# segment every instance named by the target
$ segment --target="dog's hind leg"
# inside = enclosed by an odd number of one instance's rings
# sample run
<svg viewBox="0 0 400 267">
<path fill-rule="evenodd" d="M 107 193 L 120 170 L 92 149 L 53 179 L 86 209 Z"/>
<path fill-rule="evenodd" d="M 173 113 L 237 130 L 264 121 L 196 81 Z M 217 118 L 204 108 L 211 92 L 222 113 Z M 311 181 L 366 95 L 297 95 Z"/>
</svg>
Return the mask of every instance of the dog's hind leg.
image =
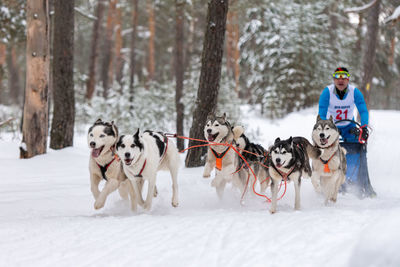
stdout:
<svg viewBox="0 0 400 267">
<path fill-rule="evenodd" d="M 216 184 L 216 191 L 219 198 L 221 199 L 223 198 L 224 188 L 225 190 L 226 181 L 225 179 L 221 179 L 221 180 L 217 186 Z"/>
<path fill-rule="evenodd" d="M 119 182 L 115 179 L 109 179 L 109 181 L 107 181 L 103 189 L 100 193 L 95 202 L 94 207 L 95 209 L 99 209 L 103 207 L 104 207 L 105 202 L 108 195 L 117 189 L 119 185 Z"/>
</svg>

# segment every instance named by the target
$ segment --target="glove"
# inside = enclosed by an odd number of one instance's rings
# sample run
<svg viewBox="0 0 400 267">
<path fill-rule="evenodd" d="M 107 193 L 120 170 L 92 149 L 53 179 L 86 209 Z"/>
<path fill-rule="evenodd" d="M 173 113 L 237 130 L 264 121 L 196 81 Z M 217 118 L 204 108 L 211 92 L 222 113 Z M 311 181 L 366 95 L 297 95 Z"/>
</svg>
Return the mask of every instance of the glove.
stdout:
<svg viewBox="0 0 400 267">
<path fill-rule="evenodd" d="M 362 130 L 361 136 L 366 142 L 369 136 L 369 131 L 367 127 L 363 127 L 361 128 Z"/>
</svg>

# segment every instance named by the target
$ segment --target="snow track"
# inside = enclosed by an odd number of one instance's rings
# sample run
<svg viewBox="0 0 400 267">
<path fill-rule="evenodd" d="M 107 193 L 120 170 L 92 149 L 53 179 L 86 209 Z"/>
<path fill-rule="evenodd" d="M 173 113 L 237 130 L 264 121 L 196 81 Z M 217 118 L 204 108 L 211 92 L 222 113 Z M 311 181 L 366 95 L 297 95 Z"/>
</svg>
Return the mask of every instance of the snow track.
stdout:
<svg viewBox="0 0 400 267">
<path fill-rule="evenodd" d="M 89 186 L 88 159 L 89 155 L 84 136 L 78 136 L 74 147 L 58 151 L 50 150 L 48 154 L 25 160 L 18 159 L 18 143 L 3 137 L 0 144 L 0 266 L 9 266 L 186 266 L 270 266 L 400 266 L 400 257 L 397 251 L 400 246 L 400 181 L 397 168 L 400 157 L 398 139 L 392 122 L 400 120 L 400 113 L 391 111 L 372 111 L 371 116 L 371 125 L 374 129 L 370 142 L 368 157 L 372 183 L 378 194 L 377 198 L 360 200 L 351 195 L 339 195 L 336 205 L 324 206 L 322 197 L 315 193 L 309 180 L 303 180 L 301 191 L 302 210 L 293 211 L 294 199 L 293 184 L 288 184 L 287 194 L 278 203 L 278 212 L 272 216 L 268 211 L 270 205 L 261 198 L 247 194 L 244 207 L 239 204 L 240 194 L 228 186 L 223 200 L 219 201 L 214 189 L 210 185 L 211 179 L 202 178 L 203 168 L 186 169 L 182 167 L 179 174 L 179 208 L 171 207 L 171 182 L 168 172 L 159 172 L 157 184 L 159 193 L 150 212 L 131 213 L 128 201 L 123 201 L 116 192 L 110 195 L 104 208 L 98 212 L 93 209 L 94 202 Z M 304 111 L 273 123 L 259 118 L 248 125 L 258 125 L 265 147 L 278 136 L 283 138 L 299 135 L 309 138 L 315 118 L 312 111 Z"/>
</svg>

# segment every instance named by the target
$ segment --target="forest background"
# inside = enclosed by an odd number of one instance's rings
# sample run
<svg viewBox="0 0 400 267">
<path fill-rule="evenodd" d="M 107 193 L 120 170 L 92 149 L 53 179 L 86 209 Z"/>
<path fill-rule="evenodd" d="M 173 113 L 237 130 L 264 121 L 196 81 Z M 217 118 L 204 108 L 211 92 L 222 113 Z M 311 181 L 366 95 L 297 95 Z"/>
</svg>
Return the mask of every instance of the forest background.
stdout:
<svg viewBox="0 0 400 267">
<path fill-rule="evenodd" d="M 133 132 L 137 127 L 173 132 L 180 126 L 179 132 L 187 136 L 193 120 L 193 115 L 199 102 L 198 96 L 202 66 L 208 66 L 203 57 L 206 50 L 205 37 L 207 30 L 213 28 L 212 8 L 217 10 L 216 1 L 184 0 L 81 0 L 69 1 L 39 0 L 47 5 L 49 44 L 48 116 L 49 130 L 55 125 L 54 114 L 59 109 L 73 119 L 68 122 L 73 130 L 83 131 L 98 118 L 115 121 L 122 132 Z M 240 122 L 239 106 L 245 103 L 258 108 L 266 118 L 281 118 L 289 113 L 316 105 L 320 93 L 325 86 L 332 82 L 332 73 L 337 66 L 347 66 L 351 74 L 351 80 L 363 93 L 370 109 L 400 109 L 399 48 L 398 0 L 363 0 L 325 1 L 259 0 L 249 1 L 229 0 L 229 10 L 224 14 L 215 13 L 215 17 L 222 20 L 225 28 L 222 34 L 223 54 L 219 84 L 207 88 L 218 100 L 214 110 L 218 113 L 226 112 L 231 121 Z M 0 131 L 22 132 L 27 82 L 27 58 L 34 54 L 27 46 L 27 30 L 30 22 L 28 5 L 34 0 L 1 0 L 0 5 L 0 122 L 16 118 Z M 66 73 L 61 69 L 69 64 L 56 65 L 57 56 L 64 54 L 73 46 L 71 74 Z M 72 94 L 57 100 L 54 96 L 55 90 L 64 90 L 63 86 L 72 87 Z M 69 103 L 75 108 L 69 113 L 61 104 Z M 71 36 L 71 41 L 56 39 Z M 62 80 L 69 75 L 72 82 Z"/>
</svg>

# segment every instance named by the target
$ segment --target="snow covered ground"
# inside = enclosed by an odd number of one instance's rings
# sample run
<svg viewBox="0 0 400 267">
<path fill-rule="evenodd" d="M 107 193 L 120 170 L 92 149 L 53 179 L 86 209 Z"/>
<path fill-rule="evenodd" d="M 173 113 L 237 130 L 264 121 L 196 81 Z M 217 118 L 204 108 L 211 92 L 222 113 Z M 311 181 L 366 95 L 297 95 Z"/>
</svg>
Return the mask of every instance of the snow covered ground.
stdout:
<svg viewBox="0 0 400 267">
<path fill-rule="evenodd" d="M 293 185 L 289 184 L 287 193 L 278 203 L 278 212 L 272 216 L 268 211 L 270 205 L 261 198 L 255 196 L 247 197 L 244 207 L 239 204 L 240 194 L 229 187 L 222 201 L 218 200 L 215 190 L 210 185 L 211 179 L 202 179 L 203 168 L 181 168 L 179 175 L 180 206 L 176 209 L 171 206 L 171 182 L 167 173 L 159 173 L 158 184 L 159 195 L 153 202 L 153 209 L 149 212 L 131 213 L 128 202 L 121 200 L 116 192 L 109 197 L 104 208 L 99 211 L 93 209 L 94 201 L 90 191 L 88 166 L 89 152 L 84 135 L 76 136 L 74 147 L 59 151 L 49 150 L 47 154 L 24 160 L 18 159 L 18 142 L 3 134 L 0 138 L 0 266 L 186 266 L 350 266 L 400 266 L 400 230 L 400 179 L 397 172 L 400 158 L 396 121 L 400 121 L 400 111 L 371 111 L 371 124 L 373 131 L 369 143 L 368 161 L 372 184 L 378 194 L 377 198 L 360 200 L 351 195 L 340 195 L 335 205 L 324 206 L 322 197 L 313 192 L 310 180 L 303 180 L 301 193 L 302 211 L 293 211 L 294 197 Z M 277 137 L 285 138 L 300 135 L 310 139 L 311 130 L 315 120 L 315 108 L 290 115 L 281 120 L 273 121 L 263 119 L 250 112 L 245 116 L 247 127 L 259 133 L 259 142 L 266 147 Z"/>
</svg>

